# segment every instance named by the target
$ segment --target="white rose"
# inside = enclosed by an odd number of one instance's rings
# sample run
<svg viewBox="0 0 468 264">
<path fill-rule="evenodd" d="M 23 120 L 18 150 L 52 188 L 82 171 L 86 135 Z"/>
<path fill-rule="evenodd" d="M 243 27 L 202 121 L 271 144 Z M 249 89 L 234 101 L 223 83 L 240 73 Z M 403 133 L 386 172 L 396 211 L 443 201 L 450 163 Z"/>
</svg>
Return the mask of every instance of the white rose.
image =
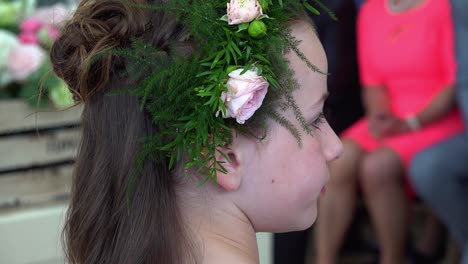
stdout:
<svg viewBox="0 0 468 264">
<path fill-rule="evenodd" d="M 227 3 L 227 10 L 228 24 L 233 25 L 250 22 L 259 17 L 263 14 L 261 6 L 257 0 L 231 0 L 230 3 Z"/>
<path fill-rule="evenodd" d="M 31 74 L 38 70 L 42 64 L 45 58 L 45 53 L 40 47 L 36 45 L 26 44 L 22 44 L 17 47 L 11 50 L 8 57 L 8 71 L 12 79 L 18 81 L 22 81 L 26 80 L 29 76 Z"/>
<path fill-rule="evenodd" d="M 244 69 L 238 69 L 229 73 L 229 78 L 227 84 L 228 91 L 222 93 L 222 98 L 226 106 L 226 114 L 222 116 L 226 118 L 234 117 L 239 124 L 244 124 L 255 112 L 261 106 L 267 92 L 269 84 L 265 78 L 257 75 L 256 70 L 247 70 L 244 74 L 240 74 Z"/>
</svg>

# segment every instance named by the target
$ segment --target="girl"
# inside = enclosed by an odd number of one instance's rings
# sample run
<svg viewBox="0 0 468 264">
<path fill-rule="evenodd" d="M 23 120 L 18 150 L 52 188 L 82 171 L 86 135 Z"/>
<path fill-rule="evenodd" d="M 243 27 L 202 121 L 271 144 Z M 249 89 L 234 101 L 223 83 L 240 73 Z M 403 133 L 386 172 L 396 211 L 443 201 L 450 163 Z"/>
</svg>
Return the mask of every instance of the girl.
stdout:
<svg viewBox="0 0 468 264">
<path fill-rule="evenodd" d="M 306 229 L 314 223 L 317 212 L 317 201 L 329 178 L 327 163 L 337 158 L 341 151 L 341 143 L 324 118 L 322 112 L 323 104 L 327 94 L 326 75 L 312 70 L 298 54 L 302 54 L 322 71 L 327 71 L 326 56 L 310 22 L 296 17 L 288 25 L 291 35 L 301 42 L 297 47 L 302 53 L 288 51 L 284 54 L 299 86 L 292 92 L 293 98 L 311 133 L 302 133 L 299 145 L 296 137 L 284 126 L 256 112 L 254 117 L 266 121 L 266 127 L 258 127 L 234 110 L 234 99 L 225 99 L 226 110 L 215 117 L 222 121 L 234 116 L 239 124 L 231 126 L 232 136 L 212 158 L 224 167 L 217 172 L 217 180 L 197 187 L 198 183 L 206 177 L 206 173 L 186 168 L 183 162 L 187 155 L 177 162 L 171 171 L 168 159 L 146 159 L 141 174 L 132 179 L 135 157 L 142 146 L 140 139 L 150 135 L 158 135 L 160 123 L 155 124 L 149 111 L 140 111 L 138 97 L 130 94 L 108 95 L 112 91 L 125 87 L 131 77 L 118 74 L 123 70 L 122 61 L 115 57 L 95 56 L 110 48 L 124 47 L 130 38 L 138 38 L 163 50 L 174 49 L 164 54 L 170 57 L 189 58 L 201 48 L 191 41 L 189 30 L 180 25 L 169 11 L 154 12 L 132 6 L 122 1 L 114 0 L 100 1 L 82 0 L 74 16 L 66 27 L 65 32 L 56 42 L 51 55 L 55 70 L 68 84 L 84 104 L 82 120 L 83 137 L 75 168 L 71 201 L 65 231 L 66 252 L 70 263 L 259 263 L 255 231 L 283 232 Z M 284 110 L 284 120 L 297 127 L 303 126 L 291 108 L 281 108 L 278 101 L 276 108 Z M 267 128 L 263 139 L 240 131 L 241 126 L 248 126 L 253 132 Z M 245 84 L 230 84 L 233 74 L 226 85 L 240 90 Z M 162 89 L 154 98 L 166 98 L 167 89 Z M 93 56 L 98 59 L 90 68 L 86 64 Z M 166 5 L 165 1 L 159 0 L 151 3 L 161 6 Z M 228 90 L 222 96 L 232 96 L 236 92 Z M 257 76 L 263 86 L 265 80 Z M 131 182 L 131 195 L 127 196 Z M 245 76 L 256 74 L 248 71 Z"/>
</svg>

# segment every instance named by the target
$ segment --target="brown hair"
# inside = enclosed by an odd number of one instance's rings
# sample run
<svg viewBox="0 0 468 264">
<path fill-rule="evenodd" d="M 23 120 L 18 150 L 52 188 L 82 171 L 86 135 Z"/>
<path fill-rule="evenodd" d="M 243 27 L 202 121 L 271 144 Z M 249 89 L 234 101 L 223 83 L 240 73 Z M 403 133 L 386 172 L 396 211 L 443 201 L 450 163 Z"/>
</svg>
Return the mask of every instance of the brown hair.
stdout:
<svg viewBox="0 0 468 264">
<path fill-rule="evenodd" d="M 85 101 L 82 117 L 82 140 L 76 161 L 73 179 L 71 200 L 64 230 L 65 252 L 69 263 L 74 264 L 162 263 L 166 264 L 175 263 L 197 262 L 193 248 L 183 225 L 176 194 L 177 179 L 171 176 L 165 160 L 145 162 L 143 174 L 132 183 L 134 192 L 130 196 L 129 206 L 127 206 L 127 190 L 134 167 L 133 162 L 141 144 L 140 138 L 157 132 L 151 123 L 151 118 L 145 113 L 140 112 L 138 98 L 127 94 L 107 97 L 106 93 L 124 87 L 126 80 L 119 73 L 125 66 L 125 61 L 108 55 L 99 57 L 97 61 L 90 62 L 98 55 L 115 47 L 124 47 L 129 45 L 129 39 L 137 37 L 163 49 L 169 49 L 171 41 L 182 41 L 185 37 L 174 19 L 163 12 L 150 12 L 131 7 L 122 0 L 81 0 L 75 14 L 66 25 L 62 34 L 52 47 L 51 58 L 55 72 L 64 79 L 74 93 L 76 101 Z M 133 0 L 129 3 L 147 4 L 142 0 Z M 151 3 L 164 4 L 164 0 L 156 0 Z"/>
</svg>

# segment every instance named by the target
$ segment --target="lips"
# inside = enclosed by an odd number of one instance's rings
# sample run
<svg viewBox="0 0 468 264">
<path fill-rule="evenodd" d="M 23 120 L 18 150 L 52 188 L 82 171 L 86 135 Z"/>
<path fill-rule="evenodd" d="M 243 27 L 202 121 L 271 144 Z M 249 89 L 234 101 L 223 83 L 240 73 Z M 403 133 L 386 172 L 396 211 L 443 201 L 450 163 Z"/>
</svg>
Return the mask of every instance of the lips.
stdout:
<svg viewBox="0 0 468 264">
<path fill-rule="evenodd" d="M 326 191 L 326 186 L 323 186 L 321 190 L 321 195 L 325 195 Z"/>
<path fill-rule="evenodd" d="M 326 181 L 325 181 L 321 190 L 320 193 L 321 196 L 325 195 L 326 191 L 326 186 L 330 179 L 330 177 L 331 176 L 327 175 Z"/>
</svg>

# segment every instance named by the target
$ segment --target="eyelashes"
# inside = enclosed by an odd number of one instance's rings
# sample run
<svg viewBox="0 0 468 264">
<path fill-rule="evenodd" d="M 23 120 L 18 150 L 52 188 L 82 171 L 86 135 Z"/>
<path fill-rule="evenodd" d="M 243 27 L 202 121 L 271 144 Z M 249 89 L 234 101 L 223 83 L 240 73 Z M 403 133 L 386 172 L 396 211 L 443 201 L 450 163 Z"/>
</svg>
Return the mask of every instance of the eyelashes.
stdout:
<svg viewBox="0 0 468 264">
<path fill-rule="evenodd" d="M 321 112 L 311 124 L 311 126 L 318 130 L 320 130 L 320 125 L 326 122 L 326 120 L 325 116 L 323 112 Z"/>
</svg>

